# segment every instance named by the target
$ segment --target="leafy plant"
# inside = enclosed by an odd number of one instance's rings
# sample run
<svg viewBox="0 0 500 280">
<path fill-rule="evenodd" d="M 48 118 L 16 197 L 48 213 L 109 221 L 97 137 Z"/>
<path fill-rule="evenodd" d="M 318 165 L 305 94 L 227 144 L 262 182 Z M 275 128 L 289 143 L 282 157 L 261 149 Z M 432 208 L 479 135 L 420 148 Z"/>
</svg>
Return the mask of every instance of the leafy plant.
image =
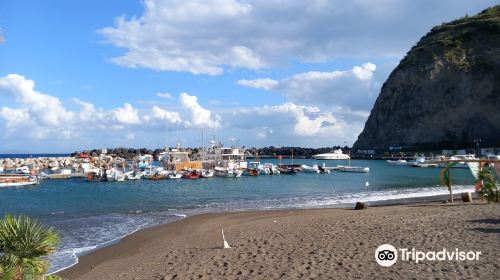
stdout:
<svg viewBox="0 0 500 280">
<path fill-rule="evenodd" d="M 48 271 L 49 263 L 43 258 L 53 252 L 59 242 L 58 233 L 52 228 L 47 228 L 37 221 L 23 215 L 15 216 L 7 214 L 0 222 L 0 280 L 15 279 L 44 279 L 44 274 Z"/>
<path fill-rule="evenodd" d="M 478 183 L 480 187 L 478 191 L 489 203 L 493 202 L 498 203 L 499 201 L 499 194 L 500 190 L 496 179 L 490 166 L 486 166 L 481 170 L 479 171 L 478 176 Z"/>
<path fill-rule="evenodd" d="M 450 194 L 450 202 L 453 203 L 452 185 L 451 178 L 451 173 L 450 171 L 453 165 L 454 166 L 456 163 L 451 162 L 453 163 L 448 163 L 446 167 L 440 171 L 440 178 L 441 184 L 446 186 L 447 187 Z"/>
</svg>

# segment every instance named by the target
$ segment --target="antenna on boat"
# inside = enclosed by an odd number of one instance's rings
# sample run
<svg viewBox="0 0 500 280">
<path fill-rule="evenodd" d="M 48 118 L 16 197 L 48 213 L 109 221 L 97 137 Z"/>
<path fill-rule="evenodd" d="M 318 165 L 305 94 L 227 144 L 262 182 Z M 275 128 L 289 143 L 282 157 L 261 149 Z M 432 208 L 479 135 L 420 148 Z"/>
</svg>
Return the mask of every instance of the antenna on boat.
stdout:
<svg viewBox="0 0 500 280">
<path fill-rule="evenodd" d="M 223 244 L 224 249 L 228 249 L 231 248 L 228 243 L 225 239 L 224 232 L 222 228 L 222 232 Z"/>
</svg>

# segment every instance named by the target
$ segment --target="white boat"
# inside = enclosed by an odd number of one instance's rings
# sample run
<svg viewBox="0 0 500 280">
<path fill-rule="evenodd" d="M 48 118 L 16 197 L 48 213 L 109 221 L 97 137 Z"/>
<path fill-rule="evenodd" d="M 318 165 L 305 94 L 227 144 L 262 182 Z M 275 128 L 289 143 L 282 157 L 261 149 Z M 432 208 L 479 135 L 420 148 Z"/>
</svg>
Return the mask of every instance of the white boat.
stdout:
<svg viewBox="0 0 500 280">
<path fill-rule="evenodd" d="M 152 155 L 146 154 L 147 155 L 142 155 L 138 157 L 137 162 L 138 160 L 137 167 L 142 170 L 150 168 L 152 165 L 154 160 Z"/>
<path fill-rule="evenodd" d="M 210 170 L 203 170 L 201 174 L 201 177 L 206 178 L 210 178 L 214 176 L 214 172 Z"/>
<path fill-rule="evenodd" d="M 108 181 L 115 181 L 120 182 L 125 180 L 125 174 L 122 172 L 113 167 L 113 168 L 106 170 L 106 177 Z"/>
<path fill-rule="evenodd" d="M 328 153 L 313 155 L 312 158 L 318 160 L 345 160 L 350 159 L 350 156 L 348 154 L 344 154 L 341 149 L 337 149 Z"/>
<path fill-rule="evenodd" d="M 180 173 L 175 172 L 171 173 L 167 175 L 168 179 L 180 179 L 182 178 L 182 174 Z"/>
<path fill-rule="evenodd" d="M 308 173 L 314 173 L 319 174 L 320 172 L 319 168 L 317 164 L 312 165 L 314 166 L 302 165 L 300 166 L 303 172 Z"/>
<path fill-rule="evenodd" d="M 39 184 L 39 182 L 38 178 L 31 176 L 22 175 L 18 175 L 12 174 L 14 175 L 1 175 L 0 178 L 0 188 L 11 187 L 19 187 L 33 185 Z"/>
<path fill-rule="evenodd" d="M 478 158 L 473 154 L 467 154 L 465 155 L 455 155 L 450 157 L 449 160 L 478 160 Z M 454 168 L 466 168 L 468 169 L 470 167 L 466 164 L 468 163 L 464 161 L 465 162 L 457 162 L 451 167 Z M 441 162 L 440 167 L 446 167 L 448 163 L 442 163 Z"/>
<path fill-rule="evenodd" d="M 142 172 L 133 170 L 125 173 L 125 178 L 128 180 L 140 180 L 144 176 Z"/>
<path fill-rule="evenodd" d="M 229 148 L 223 147 L 223 144 L 212 141 L 210 149 L 203 149 L 201 153 L 201 157 L 203 161 L 203 165 L 208 167 L 214 170 L 214 176 L 221 177 L 240 177 L 245 169 L 247 171 L 248 165 L 245 158 L 244 150 L 234 146 L 232 146 Z"/>
<path fill-rule="evenodd" d="M 369 167 L 363 167 L 351 166 L 347 166 L 337 165 L 339 171 L 344 172 L 361 173 L 368 173 L 369 171 Z"/>
<path fill-rule="evenodd" d="M 26 166 L 21 166 L 23 167 L 18 167 L 15 169 L 15 173 L 18 174 L 30 174 L 30 169 Z"/>
<path fill-rule="evenodd" d="M 277 167 L 277 166 L 271 163 L 264 163 L 262 164 L 258 162 L 259 163 L 255 166 L 258 170 L 260 175 L 267 175 L 280 174 L 280 172 Z M 250 162 L 249 165 L 250 167 L 252 164 L 252 162 Z"/>
<path fill-rule="evenodd" d="M 414 164 L 414 162 L 412 161 L 407 161 L 403 159 L 398 159 L 400 160 L 387 160 L 387 162 L 389 165 L 402 166 L 410 166 Z"/>
<path fill-rule="evenodd" d="M 218 166 L 214 168 L 214 175 L 218 177 L 224 177 L 228 178 L 241 177 L 241 176 L 243 172 L 242 170 L 226 168 L 227 167 L 220 167 Z"/>
<path fill-rule="evenodd" d="M 259 164 L 257 167 L 260 174 L 263 175 L 269 175 L 273 174 L 270 168 L 269 167 L 262 164 Z"/>
</svg>

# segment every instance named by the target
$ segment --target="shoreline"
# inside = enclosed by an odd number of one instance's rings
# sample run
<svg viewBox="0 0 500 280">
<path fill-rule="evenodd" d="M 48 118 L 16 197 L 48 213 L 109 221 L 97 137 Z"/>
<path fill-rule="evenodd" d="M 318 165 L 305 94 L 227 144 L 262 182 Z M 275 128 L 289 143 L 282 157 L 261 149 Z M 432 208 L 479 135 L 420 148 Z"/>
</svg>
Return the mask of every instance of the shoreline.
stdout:
<svg viewBox="0 0 500 280">
<path fill-rule="evenodd" d="M 349 202 L 330 205 L 313 206 L 305 207 L 292 207 L 268 209 L 242 209 L 219 211 L 214 211 L 195 213 L 191 215 L 181 214 L 183 215 L 176 214 L 180 219 L 154 225 L 153 226 L 139 227 L 131 232 L 115 238 L 106 242 L 91 246 L 95 248 L 80 251 L 74 254 L 76 262 L 70 265 L 61 268 L 48 274 L 55 274 L 68 269 L 78 264 L 81 257 L 85 256 L 99 250 L 116 244 L 122 241 L 123 239 L 140 231 L 170 224 L 189 218 L 201 215 L 210 214 L 241 213 L 275 211 L 293 211 L 321 209 L 353 209 L 356 202 Z M 398 198 L 373 201 L 365 201 L 365 204 L 369 207 L 378 207 L 404 205 L 413 204 L 424 203 L 443 202 L 449 200 L 449 195 L 445 194 L 441 194 L 437 195 L 433 195 L 410 197 Z M 454 194 L 454 199 L 457 201 L 461 199 L 459 194 Z M 473 199 L 477 199 L 477 193 L 472 192 Z"/>
<path fill-rule="evenodd" d="M 308 217 L 314 219 L 318 217 L 330 216 L 338 218 L 352 217 L 356 222 L 361 222 L 359 217 L 373 212 L 377 214 L 402 210 L 407 214 L 408 210 L 413 208 L 434 211 L 438 208 L 451 208 L 447 206 L 460 206 L 458 207 L 450 207 L 462 210 L 473 207 L 481 207 L 484 203 L 475 201 L 472 205 L 459 202 L 452 204 L 442 204 L 440 198 L 435 198 L 431 201 L 407 202 L 396 204 L 385 205 L 378 204 L 369 206 L 368 210 L 358 211 L 342 208 L 285 209 L 215 213 L 198 214 L 173 222 L 139 230 L 106 246 L 100 247 L 85 254 L 78 256 L 78 263 L 55 274 L 74 280 L 75 277 L 112 279 L 115 274 L 113 265 L 120 264 L 122 260 L 130 260 L 129 268 L 136 266 L 141 267 L 149 263 L 138 263 L 152 256 L 144 251 L 156 250 L 162 246 L 164 251 L 174 251 L 173 255 L 180 254 L 184 256 L 186 251 L 197 249 L 204 251 L 213 251 L 216 255 L 223 252 L 221 248 L 220 229 L 219 225 L 223 227 L 230 245 L 234 245 L 234 233 L 247 228 L 248 224 L 256 223 L 260 226 L 263 222 L 268 226 L 271 219 L 291 219 L 303 217 Z M 200 244 L 198 239 L 205 239 L 211 246 L 207 248 Z M 183 238 L 185 234 L 198 236 L 197 238 L 189 239 Z M 233 221 L 235 225 L 224 225 L 229 221 Z M 199 224 L 208 226 L 200 229 Z M 147 258 L 137 257 L 145 254 Z M 127 274 L 119 277 L 128 278 Z M 181 246 L 186 242 L 189 246 Z M 292 226 L 298 222 L 293 221 Z M 276 225 L 276 221 L 270 225 Z M 162 245 L 157 247 L 156 243 Z M 192 255 L 187 257 L 193 259 Z M 304 222 L 299 220 L 299 224 Z"/>
</svg>

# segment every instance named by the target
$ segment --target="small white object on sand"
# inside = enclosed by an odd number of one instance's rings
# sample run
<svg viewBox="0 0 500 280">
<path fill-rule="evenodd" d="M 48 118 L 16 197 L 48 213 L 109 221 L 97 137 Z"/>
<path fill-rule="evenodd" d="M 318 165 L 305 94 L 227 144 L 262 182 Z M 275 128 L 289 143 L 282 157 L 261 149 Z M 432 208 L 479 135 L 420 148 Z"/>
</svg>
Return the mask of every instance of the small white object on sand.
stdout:
<svg viewBox="0 0 500 280">
<path fill-rule="evenodd" d="M 222 228 L 222 233 L 223 241 L 224 249 L 228 249 L 231 248 L 225 239 L 224 232 Z"/>
</svg>

